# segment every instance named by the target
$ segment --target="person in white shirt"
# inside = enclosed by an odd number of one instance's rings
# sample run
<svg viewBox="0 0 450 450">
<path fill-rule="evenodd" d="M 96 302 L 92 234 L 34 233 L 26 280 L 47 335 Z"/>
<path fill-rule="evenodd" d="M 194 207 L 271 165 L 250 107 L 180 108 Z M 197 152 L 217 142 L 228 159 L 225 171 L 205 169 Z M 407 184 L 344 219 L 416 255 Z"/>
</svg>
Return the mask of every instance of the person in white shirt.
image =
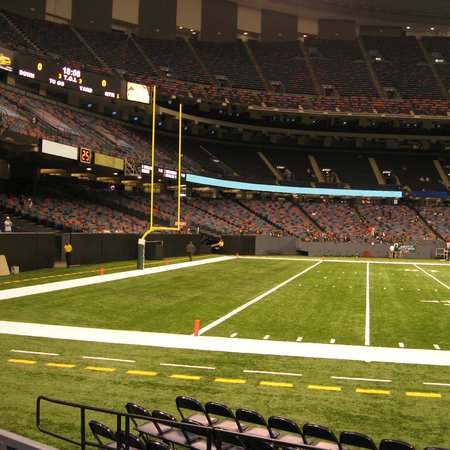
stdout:
<svg viewBox="0 0 450 450">
<path fill-rule="evenodd" d="M 4 223 L 4 231 L 7 232 L 12 232 L 12 225 L 13 225 L 12 221 L 9 216 L 7 216 Z"/>
</svg>

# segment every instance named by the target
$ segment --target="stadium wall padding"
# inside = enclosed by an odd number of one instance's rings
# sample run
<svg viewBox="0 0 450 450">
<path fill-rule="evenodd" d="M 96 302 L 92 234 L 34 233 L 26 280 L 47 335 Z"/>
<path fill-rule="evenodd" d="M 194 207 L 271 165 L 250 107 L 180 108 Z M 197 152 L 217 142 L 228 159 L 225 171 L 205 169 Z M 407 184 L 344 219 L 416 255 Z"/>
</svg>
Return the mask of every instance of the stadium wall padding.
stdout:
<svg viewBox="0 0 450 450">
<path fill-rule="evenodd" d="M 73 244 L 72 265 L 96 264 L 108 262 L 137 260 L 138 235 L 130 234 L 112 234 L 104 233 L 96 234 L 80 233 L 64 234 L 61 241 L 61 235 L 52 233 L 0 233 L 0 253 L 6 256 L 8 266 L 19 266 L 20 272 L 54 267 L 56 261 L 65 258 L 58 247 L 69 241 Z M 389 244 L 354 243 L 306 242 L 293 237 L 245 236 L 237 236 L 225 235 L 224 240 L 224 254 L 257 255 L 300 255 L 320 257 L 325 256 L 365 256 L 385 258 L 389 256 Z M 209 250 L 209 245 L 205 246 L 200 235 L 174 234 L 159 234 L 152 234 L 147 237 L 146 260 L 179 256 L 186 256 L 185 247 L 190 240 L 196 245 L 198 253 L 201 248 Z M 444 248 L 444 243 L 437 241 L 422 241 L 415 244 L 413 251 L 404 253 L 404 258 L 435 259 L 436 248 Z M 162 253 L 156 258 L 151 248 L 151 241 L 162 242 Z"/>
<path fill-rule="evenodd" d="M 12 233 L 0 233 L 0 254 L 5 255 L 9 267 L 14 266 L 19 266 L 20 271 L 27 271 L 44 268 L 50 268 L 54 266 L 55 258 L 55 235 L 52 233 L 21 233 L 16 232 Z"/>
</svg>

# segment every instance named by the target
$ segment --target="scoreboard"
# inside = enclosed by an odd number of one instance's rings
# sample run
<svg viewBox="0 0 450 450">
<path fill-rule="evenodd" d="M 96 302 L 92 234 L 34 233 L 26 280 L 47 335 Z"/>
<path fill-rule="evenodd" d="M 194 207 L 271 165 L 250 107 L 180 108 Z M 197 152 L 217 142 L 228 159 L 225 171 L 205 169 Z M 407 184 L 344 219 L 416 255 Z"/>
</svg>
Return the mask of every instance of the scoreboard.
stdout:
<svg viewBox="0 0 450 450">
<path fill-rule="evenodd" d="M 115 99 L 119 99 L 121 90 L 121 79 L 90 72 L 75 65 L 61 65 L 50 61 L 16 53 L 16 57 L 14 67 L 14 71 L 18 76 L 42 82 L 57 87 L 72 89 L 82 93 L 92 94 L 109 97 Z"/>
</svg>

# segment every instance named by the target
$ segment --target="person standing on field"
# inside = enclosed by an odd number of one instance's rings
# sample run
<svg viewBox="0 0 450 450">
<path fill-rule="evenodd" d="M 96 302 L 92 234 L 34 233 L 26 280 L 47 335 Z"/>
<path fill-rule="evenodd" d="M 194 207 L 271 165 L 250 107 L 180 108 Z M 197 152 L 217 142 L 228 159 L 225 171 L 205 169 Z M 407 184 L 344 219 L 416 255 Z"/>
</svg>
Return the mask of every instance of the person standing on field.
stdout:
<svg viewBox="0 0 450 450">
<path fill-rule="evenodd" d="M 70 268 L 71 264 L 71 257 L 73 249 L 73 248 L 69 242 L 67 242 L 64 246 L 65 256 L 67 268 Z"/>
<path fill-rule="evenodd" d="M 196 250 L 196 246 L 190 241 L 186 246 L 186 251 L 189 257 L 189 260 L 192 261 L 193 257 L 194 254 Z"/>
</svg>

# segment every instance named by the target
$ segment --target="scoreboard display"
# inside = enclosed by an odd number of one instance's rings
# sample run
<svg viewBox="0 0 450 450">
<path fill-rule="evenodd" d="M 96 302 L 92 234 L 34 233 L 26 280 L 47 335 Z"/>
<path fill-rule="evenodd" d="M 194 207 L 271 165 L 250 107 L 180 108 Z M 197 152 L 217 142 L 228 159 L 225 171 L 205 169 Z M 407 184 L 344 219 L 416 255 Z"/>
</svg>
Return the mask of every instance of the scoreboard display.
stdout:
<svg viewBox="0 0 450 450">
<path fill-rule="evenodd" d="M 58 87 L 72 89 L 82 93 L 104 96 L 116 99 L 120 99 L 121 85 L 121 79 L 90 72 L 76 66 L 64 65 L 57 64 L 46 60 L 35 58 L 31 56 L 17 54 L 14 71 L 18 76 L 46 83 L 53 86 Z"/>
</svg>

